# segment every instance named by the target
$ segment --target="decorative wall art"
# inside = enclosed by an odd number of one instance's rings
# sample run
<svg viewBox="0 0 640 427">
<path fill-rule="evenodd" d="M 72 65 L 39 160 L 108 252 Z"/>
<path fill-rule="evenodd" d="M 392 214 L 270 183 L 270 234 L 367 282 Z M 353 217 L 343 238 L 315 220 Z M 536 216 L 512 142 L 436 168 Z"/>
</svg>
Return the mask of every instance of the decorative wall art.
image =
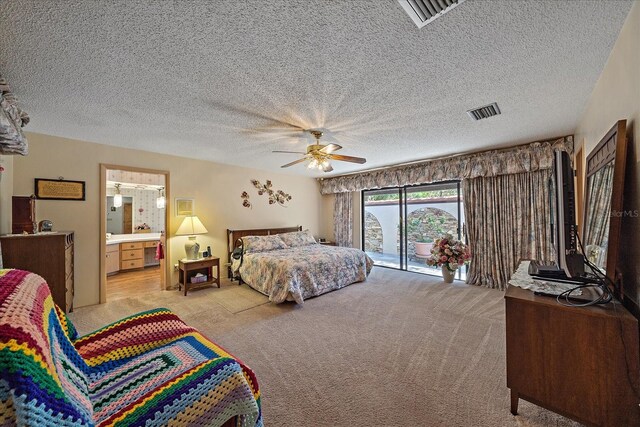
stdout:
<svg viewBox="0 0 640 427">
<path fill-rule="evenodd" d="M 243 200 L 243 201 L 242 205 L 247 208 L 251 208 L 252 206 L 250 201 L 249 200 L 249 194 L 245 191 L 243 191 L 241 195 L 241 197 Z"/>
<path fill-rule="evenodd" d="M 292 198 L 289 194 L 285 193 L 281 190 L 272 190 L 272 183 L 269 179 L 262 185 L 259 181 L 254 179 L 250 181 L 258 191 L 258 195 L 262 195 L 266 193 L 268 197 L 268 202 L 270 205 L 278 203 L 281 206 L 285 207 L 286 202 L 290 201 Z"/>
<path fill-rule="evenodd" d="M 65 180 L 61 177 L 56 180 L 39 178 L 35 178 L 35 195 L 37 199 L 60 200 L 72 200 L 85 201 L 85 181 L 75 181 Z"/>
<path fill-rule="evenodd" d="M 191 198 L 175 198 L 175 216 L 190 216 L 194 214 L 195 199 Z"/>
</svg>

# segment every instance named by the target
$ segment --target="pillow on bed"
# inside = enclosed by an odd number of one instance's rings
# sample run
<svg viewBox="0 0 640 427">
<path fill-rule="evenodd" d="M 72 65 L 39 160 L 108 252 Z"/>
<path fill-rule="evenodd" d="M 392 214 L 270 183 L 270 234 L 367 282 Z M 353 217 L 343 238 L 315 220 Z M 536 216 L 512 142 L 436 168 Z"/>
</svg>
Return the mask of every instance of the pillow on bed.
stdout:
<svg viewBox="0 0 640 427">
<path fill-rule="evenodd" d="M 288 247 L 282 239 L 277 235 L 271 235 L 267 236 L 246 236 L 242 238 L 244 247 L 244 253 L 253 253 L 269 251 L 279 249 L 284 249 Z"/>
<path fill-rule="evenodd" d="M 315 239 L 309 231 L 310 230 L 304 230 L 304 231 L 284 233 L 280 234 L 279 235 L 287 246 L 293 247 L 304 246 L 317 243 Z"/>
</svg>

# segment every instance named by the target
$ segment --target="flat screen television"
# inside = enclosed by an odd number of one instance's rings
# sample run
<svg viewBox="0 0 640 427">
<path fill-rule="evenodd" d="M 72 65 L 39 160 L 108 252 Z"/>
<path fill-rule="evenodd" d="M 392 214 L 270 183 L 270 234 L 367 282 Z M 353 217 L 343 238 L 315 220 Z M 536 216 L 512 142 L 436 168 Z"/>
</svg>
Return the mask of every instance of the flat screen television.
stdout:
<svg viewBox="0 0 640 427">
<path fill-rule="evenodd" d="M 551 213 L 551 239 L 555 252 L 555 260 L 557 268 L 569 278 L 576 278 L 584 276 L 584 258 L 578 249 L 576 217 L 576 205 L 574 183 L 574 171 L 569 154 L 564 151 L 554 150 L 553 170 L 549 180 L 549 201 Z"/>
<path fill-rule="evenodd" d="M 578 250 L 574 180 L 574 172 L 569 154 L 565 151 L 555 150 L 553 156 L 553 163 L 552 172 L 548 181 L 548 198 L 550 210 L 550 229 L 551 241 L 553 248 L 555 265 L 547 265 L 537 262 L 531 262 L 529 271 L 531 275 L 553 280 L 562 280 L 584 278 L 584 257 Z"/>
</svg>

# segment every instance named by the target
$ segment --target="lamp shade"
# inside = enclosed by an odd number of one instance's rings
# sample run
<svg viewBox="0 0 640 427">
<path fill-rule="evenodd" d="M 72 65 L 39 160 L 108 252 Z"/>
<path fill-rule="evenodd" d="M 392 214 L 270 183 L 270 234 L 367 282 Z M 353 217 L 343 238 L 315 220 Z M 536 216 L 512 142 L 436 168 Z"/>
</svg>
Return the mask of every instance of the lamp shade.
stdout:
<svg viewBox="0 0 640 427">
<path fill-rule="evenodd" d="M 187 235 L 189 236 L 199 234 L 204 234 L 208 232 L 207 230 L 197 216 L 186 216 L 176 232 L 176 235 Z"/>
</svg>

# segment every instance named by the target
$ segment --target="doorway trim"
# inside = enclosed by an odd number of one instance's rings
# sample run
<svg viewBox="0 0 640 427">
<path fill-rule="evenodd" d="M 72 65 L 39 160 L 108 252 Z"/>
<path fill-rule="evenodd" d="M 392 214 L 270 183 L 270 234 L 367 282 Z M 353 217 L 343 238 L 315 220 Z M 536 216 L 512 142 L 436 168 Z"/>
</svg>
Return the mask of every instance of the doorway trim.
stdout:
<svg viewBox="0 0 640 427">
<path fill-rule="evenodd" d="M 131 172 L 137 172 L 161 175 L 165 175 L 165 197 L 167 201 L 165 209 L 165 221 L 164 250 L 164 263 L 161 259 L 161 290 L 165 290 L 171 276 L 171 264 L 165 261 L 170 259 L 170 251 L 168 235 L 171 203 L 167 202 L 171 200 L 170 195 L 170 172 L 165 170 L 160 170 L 128 166 L 100 163 L 100 227 L 99 267 L 99 304 L 107 303 L 107 296 L 106 253 L 106 210 L 107 206 L 106 197 L 106 192 L 107 170 L 121 170 Z"/>
</svg>

